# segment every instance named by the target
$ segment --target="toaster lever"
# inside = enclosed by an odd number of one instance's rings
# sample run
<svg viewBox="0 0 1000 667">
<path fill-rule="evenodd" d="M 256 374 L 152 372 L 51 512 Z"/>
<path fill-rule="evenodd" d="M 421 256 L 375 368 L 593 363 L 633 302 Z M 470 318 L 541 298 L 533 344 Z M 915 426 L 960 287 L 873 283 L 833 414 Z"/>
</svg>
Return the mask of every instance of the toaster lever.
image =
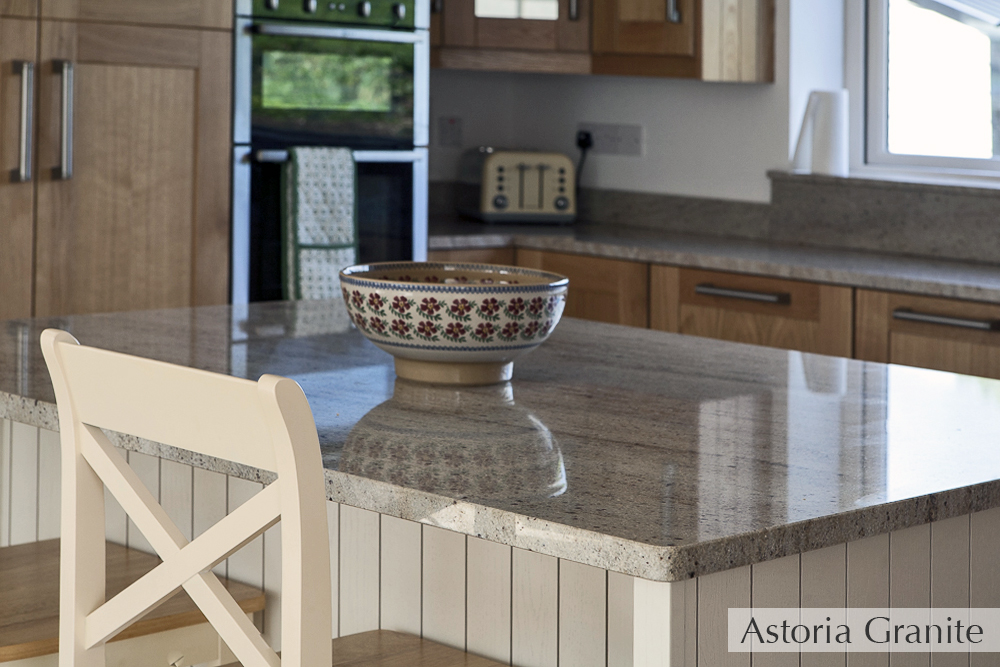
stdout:
<svg viewBox="0 0 1000 667">
<path fill-rule="evenodd" d="M 545 171 L 551 167 L 545 164 L 538 164 L 537 168 L 538 170 L 538 210 L 544 209 L 545 205 L 544 188 L 544 181 Z"/>
</svg>

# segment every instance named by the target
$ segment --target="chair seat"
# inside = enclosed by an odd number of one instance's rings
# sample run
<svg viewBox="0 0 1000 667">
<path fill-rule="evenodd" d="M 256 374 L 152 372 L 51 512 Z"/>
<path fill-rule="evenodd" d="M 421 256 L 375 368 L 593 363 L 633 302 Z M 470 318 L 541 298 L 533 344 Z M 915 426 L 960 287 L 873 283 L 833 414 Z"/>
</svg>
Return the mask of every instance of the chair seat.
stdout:
<svg viewBox="0 0 1000 667">
<path fill-rule="evenodd" d="M 333 640 L 334 667 L 503 667 L 505 664 L 411 635 L 387 630 L 377 630 L 353 635 Z M 225 667 L 240 667 L 240 663 L 233 663 Z"/>
</svg>

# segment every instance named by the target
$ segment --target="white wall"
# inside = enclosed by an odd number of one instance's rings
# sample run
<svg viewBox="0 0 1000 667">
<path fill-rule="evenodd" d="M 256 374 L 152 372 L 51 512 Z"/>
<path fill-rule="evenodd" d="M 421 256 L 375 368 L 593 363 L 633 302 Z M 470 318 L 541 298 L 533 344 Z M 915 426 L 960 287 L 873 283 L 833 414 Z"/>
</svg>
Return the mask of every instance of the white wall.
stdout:
<svg viewBox="0 0 1000 667">
<path fill-rule="evenodd" d="M 636 77 L 510 74 L 434 70 L 431 77 L 432 123 L 431 180 L 455 180 L 462 149 L 440 147 L 434 125 L 440 117 L 460 117 L 463 122 L 464 146 L 488 145 L 560 151 L 577 157 L 574 140 L 578 121 L 640 124 L 645 128 L 643 156 L 589 155 L 582 180 L 587 187 L 754 201 L 770 201 L 770 188 L 766 170 L 787 168 L 808 90 L 842 86 L 843 36 L 843 0 L 776 0 L 776 75 L 774 84 L 721 84 L 685 80 Z"/>
</svg>

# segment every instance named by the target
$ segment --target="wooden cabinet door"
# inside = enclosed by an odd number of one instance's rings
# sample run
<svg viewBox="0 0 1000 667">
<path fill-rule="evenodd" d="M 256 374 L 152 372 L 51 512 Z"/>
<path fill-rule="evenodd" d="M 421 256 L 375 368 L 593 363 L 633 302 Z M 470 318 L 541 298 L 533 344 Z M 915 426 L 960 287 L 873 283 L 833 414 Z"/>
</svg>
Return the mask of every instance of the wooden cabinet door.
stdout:
<svg viewBox="0 0 1000 667">
<path fill-rule="evenodd" d="M 19 61 L 35 64 L 36 54 L 36 20 L 0 18 L 0 319 L 30 317 L 32 313 L 34 181 L 21 181 L 22 152 L 26 149 L 27 155 L 31 154 L 35 138 L 34 131 L 27 135 L 27 143 L 22 142 L 22 123 L 33 120 L 32 106 L 23 104 L 25 100 L 33 97 L 32 91 L 24 85 L 23 72 L 14 66 Z M 27 118 L 21 118 L 25 107 L 29 114 Z M 34 73 L 37 80 L 37 66 Z M 24 128 L 32 127 L 30 122 Z"/>
<path fill-rule="evenodd" d="M 655 265 L 651 269 L 651 328 L 726 340 L 817 353 L 850 357 L 852 352 L 852 289 L 808 282 Z"/>
<path fill-rule="evenodd" d="M 0 0 L 0 17 L 24 17 L 28 18 L 37 16 L 38 12 L 38 0 Z"/>
<path fill-rule="evenodd" d="M 564 315 L 571 317 L 641 327 L 648 327 L 648 292 L 649 266 L 643 263 L 525 249 L 518 249 L 516 254 L 518 266 L 550 271 L 567 276 L 570 282 Z"/>
<path fill-rule="evenodd" d="M 856 355 L 858 359 L 909 365 L 1000 379 L 1000 305 L 859 289 L 856 296 Z"/>
<path fill-rule="evenodd" d="M 670 55 L 695 57 L 696 53 L 696 29 L 697 21 L 695 0 L 674 0 L 679 14 L 672 21 L 668 11 L 669 0 L 596 0 L 594 11 L 594 54 L 608 53 L 656 56 Z"/>
<path fill-rule="evenodd" d="M 503 247 L 499 248 L 474 248 L 442 249 L 428 251 L 428 262 L 457 262 L 480 263 L 507 265 L 515 265 L 515 251 L 513 247 Z"/>
<path fill-rule="evenodd" d="M 42 0 L 42 18 L 172 26 L 232 29 L 234 11 L 233 0 Z"/>
<path fill-rule="evenodd" d="M 41 20 L 35 315 L 49 315 L 224 303 L 228 300 L 231 34 L 226 32 Z M 72 125 L 72 176 L 62 179 L 64 77 L 55 62 L 68 61 L 73 64 Z"/>
</svg>

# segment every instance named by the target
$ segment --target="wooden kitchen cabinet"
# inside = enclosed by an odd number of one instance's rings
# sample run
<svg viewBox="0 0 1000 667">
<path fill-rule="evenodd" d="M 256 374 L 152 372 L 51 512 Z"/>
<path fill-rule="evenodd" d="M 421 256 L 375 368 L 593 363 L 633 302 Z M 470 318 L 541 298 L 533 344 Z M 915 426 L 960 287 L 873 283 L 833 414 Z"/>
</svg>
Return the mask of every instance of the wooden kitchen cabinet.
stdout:
<svg viewBox="0 0 1000 667">
<path fill-rule="evenodd" d="M 43 0 L 41 18 L 171 26 L 232 29 L 234 9 L 232 0 Z M 18 0 L 5 0 L 9 2 Z"/>
<path fill-rule="evenodd" d="M 826 285 L 808 282 L 666 266 L 653 265 L 650 274 L 650 328 L 680 333 L 795 350 L 848 357 L 852 356 L 852 288 Z"/>
<path fill-rule="evenodd" d="M 474 0 L 439 0 L 433 7 L 431 28 L 432 66 L 436 68 L 528 72 L 588 74 L 591 70 L 590 41 L 591 21 L 591 0 L 559 0 L 559 18 L 555 20 L 476 18 Z"/>
<path fill-rule="evenodd" d="M 18 17 L 31 18 L 37 16 L 38 12 L 38 0 L 0 0 L 0 17 Z"/>
<path fill-rule="evenodd" d="M 24 106 L 25 94 L 32 98 L 30 87 L 24 85 L 24 72 L 14 64 L 20 62 L 34 63 L 37 43 L 34 20 L 0 17 L 0 166 L 2 170 L 0 174 L 0 319 L 29 317 L 32 313 L 34 182 L 21 180 L 19 175 L 24 149 L 30 154 L 35 134 L 32 130 L 22 145 L 22 123 L 33 121 L 30 107 Z M 27 118 L 21 118 L 24 107 L 30 112 Z"/>
<path fill-rule="evenodd" d="M 428 252 L 428 261 L 435 262 L 461 262 L 509 265 L 515 265 L 515 251 L 512 246 L 496 248 L 465 248 L 432 250 Z"/>
<path fill-rule="evenodd" d="M 516 256 L 518 266 L 555 272 L 567 276 L 570 284 L 564 316 L 647 328 L 649 319 L 648 287 L 649 283 L 649 265 L 644 263 L 526 249 L 517 249 Z"/>
<path fill-rule="evenodd" d="M 1000 379 L 1000 305 L 950 299 L 859 289 L 856 294 L 855 346 L 857 359 L 909 365 Z"/>
<path fill-rule="evenodd" d="M 774 0 L 594 0 L 592 73 L 603 74 L 684 77 L 712 81 L 747 82 L 772 82 L 774 77 Z"/>
<path fill-rule="evenodd" d="M 224 303 L 228 300 L 231 33 L 222 31 L 42 20 L 38 82 L 34 312 L 35 316 Z M 64 178 L 64 71 L 55 64 L 60 61 L 72 62 L 72 174 Z M 50 3 L 46 12 L 55 7 L 111 7 L 115 2 Z"/>
</svg>

